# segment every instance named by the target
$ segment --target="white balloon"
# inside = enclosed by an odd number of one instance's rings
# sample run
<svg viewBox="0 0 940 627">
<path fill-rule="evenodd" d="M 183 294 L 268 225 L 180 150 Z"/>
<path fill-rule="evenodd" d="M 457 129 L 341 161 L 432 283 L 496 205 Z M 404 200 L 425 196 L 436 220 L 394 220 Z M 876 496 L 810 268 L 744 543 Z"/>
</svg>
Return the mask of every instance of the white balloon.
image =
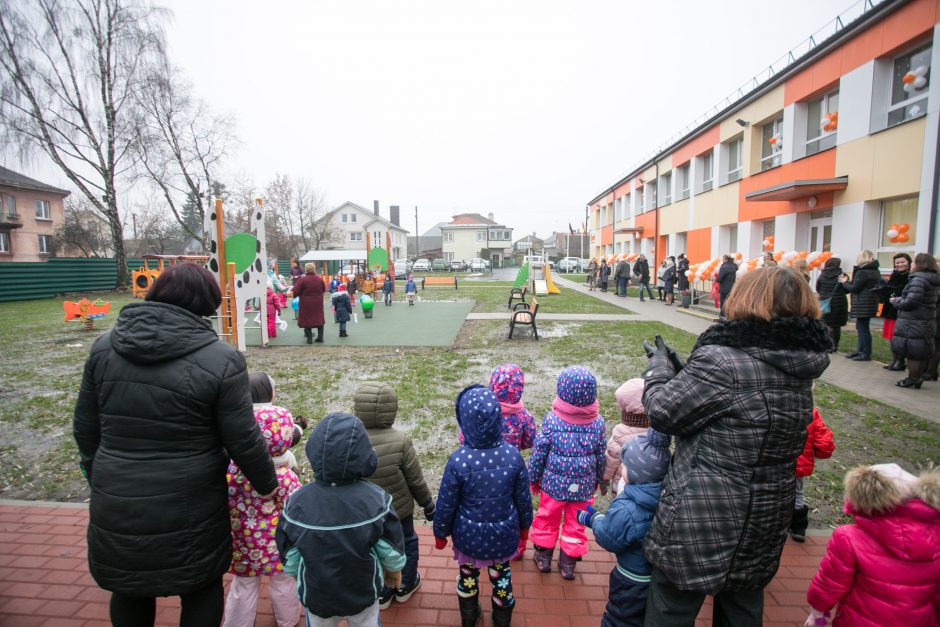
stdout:
<svg viewBox="0 0 940 627">
<path fill-rule="evenodd" d="M 887 234 L 888 238 L 894 238 L 898 236 L 899 232 L 895 229 L 889 229 L 886 234 Z"/>
<path fill-rule="evenodd" d="M 807 256 L 807 260 L 810 264 L 811 263 L 817 259 L 820 256 L 821 252 L 817 251 L 813 251 Z"/>
<path fill-rule="evenodd" d="M 908 93 L 911 93 L 917 89 L 914 86 L 913 82 L 911 83 L 907 83 L 903 85 L 903 90 Z"/>
<path fill-rule="evenodd" d="M 929 68 L 925 65 L 921 65 L 916 68 L 912 71 L 912 73 L 918 76 L 925 76 Z"/>
<path fill-rule="evenodd" d="M 927 84 L 927 79 L 922 76 L 918 76 L 912 83 L 913 87 L 919 90 L 924 88 Z"/>
</svg>

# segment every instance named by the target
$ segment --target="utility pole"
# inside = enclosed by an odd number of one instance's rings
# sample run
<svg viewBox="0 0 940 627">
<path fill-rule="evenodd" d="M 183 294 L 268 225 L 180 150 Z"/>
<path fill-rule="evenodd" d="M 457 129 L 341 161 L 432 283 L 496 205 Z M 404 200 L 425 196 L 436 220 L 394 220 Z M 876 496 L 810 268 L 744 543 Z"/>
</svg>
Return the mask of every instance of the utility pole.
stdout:
<svg viewBox="0 0 940 627">
<path fill-rule="evenodd" d="M 418 208 L 416 204 L 415 209 L 415 231 L 416 235 L 415 250 L 415 257 L 416 259 L 420 257 L 420 252 L 419 248 L 420 242 L 420 236 L 418 228 Z"/>
</svg>

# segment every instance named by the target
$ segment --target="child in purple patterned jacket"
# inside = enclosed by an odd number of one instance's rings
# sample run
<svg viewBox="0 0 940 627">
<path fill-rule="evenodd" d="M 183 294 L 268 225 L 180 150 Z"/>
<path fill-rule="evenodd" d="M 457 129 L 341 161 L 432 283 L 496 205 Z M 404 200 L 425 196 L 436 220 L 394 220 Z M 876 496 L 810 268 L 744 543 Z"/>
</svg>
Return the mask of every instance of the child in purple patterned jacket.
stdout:
<svg viewBox="0 0 940 627">
<path fill-rule="evenodd" d="M 577 520 L 577 513 L 592 503 L 594 494 L 604 476 L 606 443 L 605 421 L 598 413 L 596 378 L 588 369 L 582 366 L 572 366 L 562 371 L 557 380 L 557 396 L 536 437 L 529 470 L 532 493 L 539 494 L 539 506 L 530 534 L 535 551 L 534 559 L 540 571 L 550 573 L 553 553 L 561 531 L 559 566 L 564 579 L 573 579 L 577 560 L 588 551 L 587 538 L 584 528 Z"/>
<path fill-rule="evenodd" d="M 503 418 L 502 429 L 503 441 L 512 445 L 521 451 L 532 448 L 536 435 L 535 419 L 525 408 L 521 399 L 525 384 L 524 373 L 518 365 L 510 363 L 497 366 L 492 372 L 489 384 L 489 388 L 496 396 L 500 402 Z"/>
</svg>

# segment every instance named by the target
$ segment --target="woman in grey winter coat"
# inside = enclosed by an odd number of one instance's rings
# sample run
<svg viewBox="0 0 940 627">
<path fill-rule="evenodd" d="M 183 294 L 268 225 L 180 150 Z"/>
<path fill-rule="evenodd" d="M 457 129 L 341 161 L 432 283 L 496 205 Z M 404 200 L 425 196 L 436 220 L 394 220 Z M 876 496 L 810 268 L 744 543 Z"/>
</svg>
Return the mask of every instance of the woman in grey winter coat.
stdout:
<svg viewBox="0 0 940 627">
<path fill-rule="evenodd" d="M 881 280 L 878 262 L 871 251 L 865 249 L 859 253 L 851 281 L 844 274 L 839 280 L 845 290 L 852 295 L 851 300 L 851 313 L 856 319 L 856 328 L 858 337 L 857 350 L 846 356 L 854 361 L 870 361 L 872 349 L 872 338 L 870 330 L 870 319 L 876 315 L 879 303 L 879 293 L 876 289 L 880 286 Z"/>
<path fill-rule="evenodd" d="M 114 327 L 95 342 L 87 359 L 75 409 L 73 427 L 82 466 L 91 490 L 89 524 L 87 537 L 89 570 L 99 586 L 112 592 L 109 615 L 114 626 L 154 624 L 156 596 L 181 596 L 180 626 L 220 625 L 223 613 L 222 577 L 233 561 L 226 472 L 231 458 L 261 495 L 272 494 L 278 485 L 272 460 L 254 416 L 245 359 L 241 353 L 221 341 L 203 316 L 213 315 L 221 302 L 221 291 L 212 274 L 202 266 L 181 263 L 162 272 L 143 301 L 124 306 Z"/>
<path fill-rule="evenodd" d="M 788 269 L 775 267 L 757 269 L 742 276 L 725 304 L 725 318 L 701 334 L 686 364 L 657 336 L 656 346 L 644 343 L 649 360 L 642 400 L 652 428 L 676 436 L 676 445 L 654 521 L 644 543 L 645 554 L 653 567 L 645 620 L 647 626 L 693 625 L 706 595 L 714 595 L 714 625 L 761 626 L 764 588 L 776 574 L 793 512 L 796 460 L 803 451 L 813 408 L 812 385 L 828 365 L 829 332 L 819 318 L 818 301 L 804 280 Z"/>
<path fill-rule="evenodd" d="M 891 343 L 892 352 L 908 360 L 908 377 L 897 382 L 896 386 L 920 388 L 927 363 L 933 356 L 936 348 L 934 340 L 938 297 L 940 293 L 940 276 L 937 272 L 937 261 L 930 255 L 923 252 L 915 256 L 914 264 L 909 280 L 900 297 L 891 297 L 891 303 L 899 312 Z"/>
</svg>

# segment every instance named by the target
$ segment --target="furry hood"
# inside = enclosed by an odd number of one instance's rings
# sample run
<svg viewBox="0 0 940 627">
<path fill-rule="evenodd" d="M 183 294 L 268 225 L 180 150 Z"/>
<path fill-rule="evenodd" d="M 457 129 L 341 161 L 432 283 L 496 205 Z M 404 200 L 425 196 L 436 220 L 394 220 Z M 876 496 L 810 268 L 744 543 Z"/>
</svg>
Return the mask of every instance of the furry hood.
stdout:
<svg viewBox="0 0 940 627">
<path fill-rule="evenodd" d="M 756 359 L 766 362 L 787 373 L 800 378 L 818 378 L 829 365 L 829 358 L 826 352 L 831 346 L 831 339 L 827 328 L 821 320 L 796 317 L 786 317 L 769 321 L 755 320 L 723 320 L 716 323 L 699 336 L 693 352 L 702 346 L 719 345 L 741 349 Z"/>
</svg>

